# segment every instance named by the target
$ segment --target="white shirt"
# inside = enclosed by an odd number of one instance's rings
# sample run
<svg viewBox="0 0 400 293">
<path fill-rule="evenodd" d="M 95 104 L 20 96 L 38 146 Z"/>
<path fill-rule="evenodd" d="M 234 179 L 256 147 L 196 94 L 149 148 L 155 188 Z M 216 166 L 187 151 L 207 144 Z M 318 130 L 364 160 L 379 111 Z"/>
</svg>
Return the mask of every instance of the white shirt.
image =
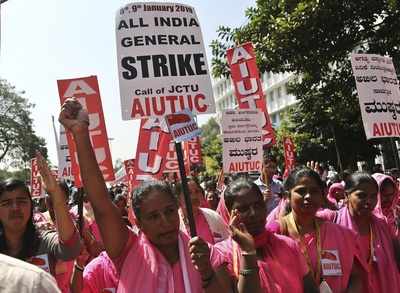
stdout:
<svg viewBox="0 0 400 293">
<path fill-rule="evenodd" d="M 61 293 L 54 278 L 43 270 L 33 265 L 15 258 L 10 257 L 0 253 L 0 292 L 3 293 L 53 293 Z"/>
</svg>

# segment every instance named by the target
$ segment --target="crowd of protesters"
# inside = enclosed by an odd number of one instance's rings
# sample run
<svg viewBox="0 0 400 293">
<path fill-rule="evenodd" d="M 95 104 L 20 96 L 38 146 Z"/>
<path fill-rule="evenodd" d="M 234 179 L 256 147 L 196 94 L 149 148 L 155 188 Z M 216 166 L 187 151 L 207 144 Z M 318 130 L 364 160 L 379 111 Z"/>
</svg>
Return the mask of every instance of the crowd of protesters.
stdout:
<svg viewBox="0 0 400 293">
<path fill-rule="evenodd" d="M 197 236 L 191 237 L 181 183 L 178 179 L 144 182 L 129 193 L 128 184 L 120 183 L 107 187 L 98 166 L 89 138 L 87 114 L 76 100 L 70 99 L 63 104 L 59 120 L 75 139 L 84 189 L 76 189 L 71 181 L 56 181 L 41 154 L 37 154 L 39 169 L 46 191 L 46 198 L 33 202 L 26 183 L 10 178 L 0 183 L 0 240 L 1 266 L 12 273 L 0 277 L 4 283 L 21 285 L 19 293 L 31 285 L 33 292 L 157 292 L 390 292 L 400 292 L 400 266 L 398 181 L 396 176 L 391 174 L 346 171 L 340 175 L 331 168 L 310 162 L 291 171 L 288 177 L 283 179 L 277 169 L 278 163 L 273 156 L 265 154 L 261 174 L 257 179 L 243 173 L 220 180 L 209 178 L 200 179 L 196 172 L 187 178 Z M 21 261 L 36 265 L 39 269 L 23 265 L 20 272 L 16 268 Z M 54 277 L 58 288 L 52 283 L 52 278 L 41 270 L 45 270 Z M 21 272 L 31 276 L 21 282 Z"/>
</svg>

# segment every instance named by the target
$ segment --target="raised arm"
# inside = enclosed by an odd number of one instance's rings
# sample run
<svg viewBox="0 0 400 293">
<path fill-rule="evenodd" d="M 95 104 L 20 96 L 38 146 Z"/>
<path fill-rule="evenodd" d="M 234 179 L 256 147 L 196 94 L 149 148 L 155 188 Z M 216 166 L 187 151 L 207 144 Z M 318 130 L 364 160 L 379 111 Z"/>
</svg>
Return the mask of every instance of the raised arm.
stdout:
<svg viewBox="0 0 400 293">
<path fill-rule="evenodd" d="M 50 196 L 53 204 L 54 211 L 58 235 L 60 240 L 65 243 L 72 239 L 72 238 L 77 231 L 76 230 L 73 222 L 69 214 L 64 192 L 60 187 L 57 182 L 53 175 L 52 175 L 46 162 L 42 155 L 38 151 L 36 155 L 39 171 L 41 176 L 47 192 Z"/>
<path fill-rule="evenodd" d="M 119 257 L 122 252 L 128 239 L 128 230 L 122 219 L 117 207 L 113 204 L 109 196 L 102 174 L 100 170 L 90 141 L 89 127 L 89 121 L 87 113 L 76 99 L 71 98 L 66 100 L 62 107 L 59 117 L 59 121 L 67 130 L 71 132 L 74 138 L 77 150 L 78 158 L 83 184 L 89 200 L 93 208 L 96 221 L 99 227 L 106 250 L 110 258 Z"/>
</svg>

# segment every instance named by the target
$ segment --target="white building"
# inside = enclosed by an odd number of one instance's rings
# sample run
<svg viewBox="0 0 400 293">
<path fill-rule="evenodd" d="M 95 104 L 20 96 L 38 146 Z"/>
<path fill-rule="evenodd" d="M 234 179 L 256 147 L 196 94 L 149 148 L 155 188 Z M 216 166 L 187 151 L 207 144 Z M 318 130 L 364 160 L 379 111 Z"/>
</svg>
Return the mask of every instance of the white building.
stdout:
<svg viewBox="0 0 400 293">
<path fill-rule="evenodd" d="M 281 114 L 288 106 L 292 105 L 296 102 L 296 98 L 292 95 L 288 95 L 287 90 L 287 83 L 295 77 L 293 73 L 277 73 L 265 72 L 261 77 L 264 93 L 267 98 L 267 107 L 273 126 L 279 126 L 281 119 Z M 214 80 L 213 87 L 216 106 L 218 116 L 220 117 L 221 113 L 224 109 L 232 109 L 237 107 L 237 101 L 234 92 L 232 81 L 224 78 L 222 79 Z"/>
</svg>

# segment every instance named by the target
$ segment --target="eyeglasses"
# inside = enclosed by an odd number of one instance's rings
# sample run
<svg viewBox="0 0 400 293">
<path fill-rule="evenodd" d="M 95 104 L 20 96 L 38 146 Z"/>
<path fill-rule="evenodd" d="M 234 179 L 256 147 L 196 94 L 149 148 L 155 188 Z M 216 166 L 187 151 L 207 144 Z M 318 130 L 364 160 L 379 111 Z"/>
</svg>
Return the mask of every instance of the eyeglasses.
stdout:
<svg viewBox="0 0 400 293">
<path fill-rule="evenodd" d="M 17 206 L 19 207 L 28 205 L 30 201 L 30 199 L 25 197 L 18 197 L 14 199 L 8 199 L 0 201 L 0 207 L 4 207 L 8 208 L 10 207 Z"/>
</svg>

